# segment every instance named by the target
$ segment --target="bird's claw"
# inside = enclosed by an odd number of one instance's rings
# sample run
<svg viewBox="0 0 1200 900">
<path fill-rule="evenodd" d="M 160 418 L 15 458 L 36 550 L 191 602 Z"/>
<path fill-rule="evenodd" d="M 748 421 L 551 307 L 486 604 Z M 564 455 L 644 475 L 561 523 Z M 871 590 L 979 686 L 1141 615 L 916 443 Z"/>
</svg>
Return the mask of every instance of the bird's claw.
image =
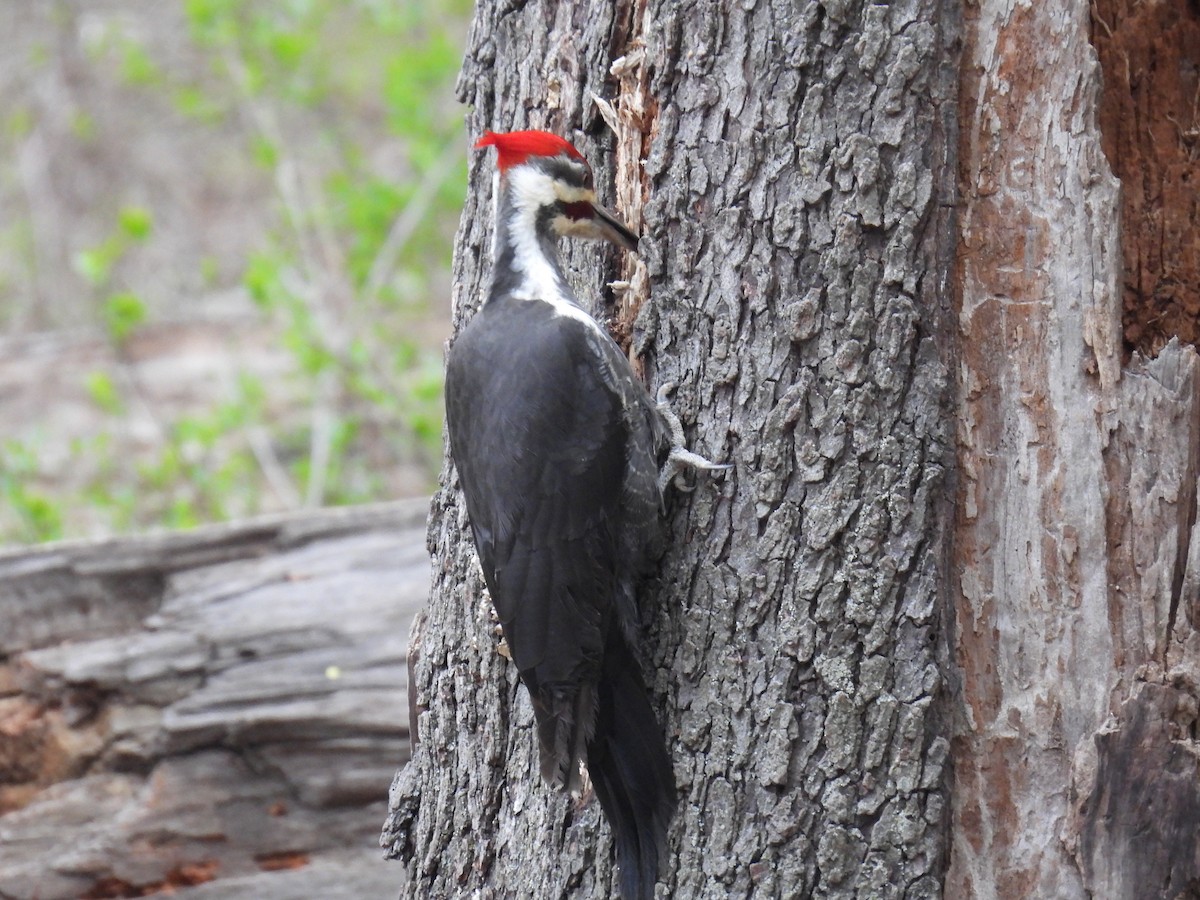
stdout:
<svg viewBox="0 0 1200 900">
<path fill-rule="evenodd" d="M 668 399 L 677 386 L 675 382 L 665 382 L 658 390 L 656 396 L 657 408 L 667 428 L 671 448 L 666 462 L 660 472 L 658 484 L 660 493 L 664 492 L 669 485 L 674 484 L 677 490 L 686 493 L 694 491 L 696 487 L 695 483 L 689 483 L 681 477 L 686 470 L 720 472 L 733 468 L 731 464 L 723 464 L 715 463 L 700 455 L 689 450 L 685 447 L 683 428 L 679 418 L 669 406 Z"/>
<path fill-rule="evenodd" d="M 684 493 L 690 493 L 695 490 L 696 484 L 683 480 L 683 475 L 687 470 L 714 472 L 723 472 L 732 468 L 732 464 L 718 464 L 681 446 L 671 447 L 668 458 L 660 473 L 659 480 L 659 492 L 665 492 L 667 486 L 673 484 L 676 489 Z"/>
</svg>

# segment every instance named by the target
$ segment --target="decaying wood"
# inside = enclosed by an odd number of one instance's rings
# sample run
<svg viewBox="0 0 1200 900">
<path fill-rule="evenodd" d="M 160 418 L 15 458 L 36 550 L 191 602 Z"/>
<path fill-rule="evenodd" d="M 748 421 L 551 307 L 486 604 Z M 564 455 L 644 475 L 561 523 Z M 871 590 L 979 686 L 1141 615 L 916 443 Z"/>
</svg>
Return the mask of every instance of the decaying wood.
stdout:
<svg viewBox="0 0 1200 900">
<path fill-rule="evenodd" d="M 1200 885 L 1198 702 L 1200 698 L 1200 636 L 1196 635 L 1200 547 L 1195 531 L 1200 427 L 1195 351 L 1172 342 L 1153 362 L 1136 357 L 1122 370 L 1122 284 L 1117 186 L 1102 151 L 1096 121 L 1100 78 L 1088 36 L 1089 4 L 1080 0 L 982 0 L 967 21 L 961 112 L 962 225 L 960 251 L 962 359 L 959 369 L 959 504 L 955 565 L 961 577 L 956 613 L 956 652 L 965 711 L 954 745 L 953 853 L 946 891 L 953 897 L 1139 898 L 1193 896 Z"/>
<path fill-rule="evenodd" d="M 74 543 L 0 553 L 0 897 L 16 900 L 121 897 L 170 892 L 191 898 L 356 898 L 395 896 L 399 873 L 380 859 L 376 834 L 391 774 L 407 755 L 406 645 L 409 625 L 429 586 L 423 501 L 262 520 L 159 537 Z"/>
<path fill-rule="evenodd" d="M 1090 0 L 1091 37 L 1103 69 L 1103 92 L 1099 112 L 1101 139 L 1107 157 L 1122 185 L 1121 214 L 1123 261 L 1123 324 L 1126 343 L 1145 354 L 1157 355 L 1174 335 L 1194 347 L 1200 340 L 1200 5 L 1194 0 Z"/>
<path fill-rule="evenodd" d="M 679 383 L 674 402 L 696 450 L 736 468 L 672 503 L 673 545 L 648 596 L 653 620 L 646 643 L 652 693 L 667 730 L 681 797 L 659 895 L 667 897 L 934 897 L 940 892 L 948 799 L 940 621 L 945 593 L 943 473 L 951 438 L 947 405 L 949 231 L 944 213 L 954 186 L 944 180 L 953 60 L 940 2 L 683 2 L 531 2 L 478 4 L 460 87 L 471 131 L 543 126 L 577 142 L 604 183 L 617 166 L 631 180 L 601 194 L 641 192 L 643 285 L 634 270 L 622 329 L 652 384 Z M 414 667 L 422 743 L 395 785 L 384 841 L 406 863 L 410 897 L 613 897 L 610 838 L 594 802 L 577 808 L 538 779 L 530 703 L 499 652 L 452 471 L 447 469 L 433 510 L 434 585 Z M 489 161 L 476 156 L 455 261 L 457 325 L 467 319 L 486 289 L 491 211 Z M 567 251 L 576 283 L 591 302 L 607 273 L 594 246 Z M 591 98 L 595 93 L 611 103 L 618 147 Z"/>
</svg>

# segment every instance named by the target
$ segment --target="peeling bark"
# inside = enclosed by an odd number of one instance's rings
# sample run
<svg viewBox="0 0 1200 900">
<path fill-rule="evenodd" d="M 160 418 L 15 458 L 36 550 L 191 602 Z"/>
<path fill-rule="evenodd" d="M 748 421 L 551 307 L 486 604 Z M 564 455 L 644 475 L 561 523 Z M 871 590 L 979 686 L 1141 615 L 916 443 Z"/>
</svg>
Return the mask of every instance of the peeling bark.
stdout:
<svg viewBox="0 0 1200 900">
<path fill-rule="evenodd" d="M 467 130 L 544 127 L 573 139 L 601 177 L 616 170 L 623 214 L 641 214 L 641 265 L 629 262 L 612 316 L 653 384 L 678 382 L 675 402 L 694 450 L 735 463 L 733 473 L 671 503 L 672 547 L 650 592 L 655 615 L 646 639 L 649 680 L 666 727 L 682 799 L 662 877 L 662 897 L 938 897 L 946 847 L 948 730 L 940 654 L 945 572 L 948 350 L 949 182 L 952 70 L 940 2 L 715 3 L 531 3 L 481 3 L 476 12 L 459 93 L 473 107 Z M 413 663 L 421 743 L 394 786 L 384 845 L 405 863 L 409 896 L 549 897 L 614 895 L 610 837 L 595 802 L 577 809 L 538 779 L 530 707 L 511 667 L 499 653 L 452 471 L 447 468 L 431 516 L 434 587 Z M 487 162 L 476 156 L 455 260 L 455 324 L 460 328 L 484 295 L 491 222 Z M 606 311 L 594 295 L 616 258 L 574 246 L 566 257 L 584 297 Z"/>
<path fill-rule="evenodd" d="M 1086 8 L 1072 0 L 1027 5 L 1016 0 L 982 2 L 967 25 L 962 97 L 960 263 L 962 351 L 959 384 L 959 522 L 956 532 L 956 568 L 961 574 L 956 640 L 965 703 L 966 727 L 955 741 L 954 855 L 948 890 L 954 896 L 1081 896 L 1078 878 L 1063 869 L 1060 835 L 1071 756 L 1103 720 L 1107 707 L 1111 642 L 1108 629 L 1104 521 L 1103 442 L 1095 411 L 1118 381 L 1120 342 L 1114 309 L 1118 247 L 1110 222 L 1115 221 L 1117 188 L 1100 151 L 1094 118 L 1098 82 L 1085 27 Z M 1056 785 L 1057 797 L 1046 797 L 1046 785 Z"/>
<path fill-rule="evenodd" d="M 954 741 L 953 848 L 945 892 L 954 897 L 1132 898 L 1193 896 L 1200 882 L 1196 818 L 1200 641 L 1194 630 L 1200 550 L 1195 534 L 1200 426 L 1195 353 L 1173 341 L 1152 361 L 1136 355 L 1122 368 L 1122 251 L 1118 187 L 1102 151 L 1097 119 L 1101 78 L 1089 37 L 1089 5 L 1079 0 L 984 0 L 972 8 L 965 29 L 960 152 L 962 206 L 959 257 L 961 360 L 958 379 L 960 476 L 956 536 L 956 657 L 962 680 L 963 720 Z"/>
</svg>

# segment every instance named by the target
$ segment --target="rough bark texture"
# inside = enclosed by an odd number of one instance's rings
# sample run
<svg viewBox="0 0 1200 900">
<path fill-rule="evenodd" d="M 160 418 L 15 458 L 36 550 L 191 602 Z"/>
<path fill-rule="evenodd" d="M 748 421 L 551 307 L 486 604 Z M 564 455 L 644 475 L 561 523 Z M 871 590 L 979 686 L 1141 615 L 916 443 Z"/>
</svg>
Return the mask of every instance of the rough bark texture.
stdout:
<svg viewBox="0 0 1200 900">
<path fill-rule="evenodd" d="M 1200 542 L 1194 531 L 1200 413 L 1195 352 L 1172 342 L 1153 362 L 1137 356 L 1122 370 L 1122 283 L 1118 185 L 1101 150 L 1097 121 L 1100 77 L 1088 36 L 1089 5 L 1081 0 L 984 0 L 972 9 L 965 31 L 960 150 L 962 193 L 960 252 L 962 357 L 958 381 L 960 482 L 955 567 L 962 575 L 956 605 L 956 655 L 961 671 L 965 718 L 954 744 L 953 852 L 946 893 L 956 897 L 1136 898 L 1194 896 L 1200 885 L 1196 811 L 1200 802 L 1200 746 L 1196 740 L 1200 638 L 1197 634 Z"/>
<path fill-rule="evenodd" d="M 953 115 L 944 10 L 939 2 L 762 2 L 528 3 L 479 5 L 460 84 L 471 131 L 544 126 L 576 141 L 604 181 L 617 166 L 616 192 L 642 234 L 643 270 L 629 264 L 616 319 L 653 384 L 679 382 L 675 403 L 694 450 L 735 463 L 733 472 L 670 504 L 674 539 L 650 598 L 655 614 L 647 642 L 650 683 L 668 733 L 681 797 L 659 893 L 674 898 L 746 896 L 938 897 L 946 850 L 948 732 L 940 656 L 948 431 L 945 287 L 949 248 L 946 121 Z M 497 645 L 452 471 L 446 471 L 429 530 L 436 571 L 428 615 L 414 630 L 414 676 L 421 742 L 394 786 L 384 844 L 407 865 L 409 897 L 611 897 L 611 840 L 595 802 L 577 808 L 538 779 L 530 704 Z M 488 161 L 476 155 L 455 263 L 456 326 L 468 319 L 486 289 L 491 214 Z M 568 253 L 582 295 L 593 300 L 606 275 L 595 247 L 578 247 Z M 599 115 L 602 108 L 617 128 L 616 143 Z M 593 104 L 592 92 L 612 100 L 611 111 Z"/>
<path fill-rule="evenodd" d="M 373 898 L 395 895 L 396 874 L 373 845 L 391 771 L 406 756 L 405 631 L 428 588 L 427 558 L 421 538 L 424 502 L 277 518 L 163 537 L 66 544 L 0 553 L 0 897 L 10 900 L 68 900 L 170 894 L 191 900 Z"/>
</svg>

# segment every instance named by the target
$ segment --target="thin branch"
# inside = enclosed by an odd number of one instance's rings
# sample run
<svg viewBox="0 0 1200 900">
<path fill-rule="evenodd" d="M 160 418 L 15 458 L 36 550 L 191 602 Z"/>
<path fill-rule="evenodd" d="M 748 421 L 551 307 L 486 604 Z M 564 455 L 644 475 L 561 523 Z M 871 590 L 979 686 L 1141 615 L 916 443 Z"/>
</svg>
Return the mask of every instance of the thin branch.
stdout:
<svg viewBox="0 0 1200 900">
<path fill-rule="evenodd" d="M 394 269 L 398 258 L 429 210 L 439 190 L 460 160 L 460 155 L 454 151 L 455 141 L 448 141 L 438 156 L 438 162 L 425 176 L 415 194 L 394 221 L 370 268 L 365 288 L 365 300 L 369 305 L 377 301 L 384 285 Z"/>
<path fill-rule="evenodd" d="M 272 490 L 285 509 L 298 509 L 301 505 L 301 498 L 295 486 L 279 461 L 265 429 L 261 426 L 254 426 L 246 430 L 245 436 L 252 453 Z"/>
<path fill-rule="evenodd" d="M 282 131 L 270 109 L 256 101 L 249 87 L 249 77 L 244 65 L 232 50 L 226 48 L 223 53 L 223 59 L 231 76 L 231 80 L 241 96 L 241 107 L 261 136 L 280 153 L 273 172 L 275 185 L 283 204 L 289 224 L 301 249 L 300 257 L 307 270 L 309 280 L 317 281 L 317 273 L 310 268 L 311 262 L 321 258 L 306 224 L 316 219 L 311 207 L 306 206 L 301 185 L 301 178 L 298 164 L 282 151 L 286 146 Z"/>
<path fill-rule="evenodd" d="M 331 395 L 335 387 L 333 373 L 327 369 L 320 374 L 312 412 L 311 427 L 309 474 L 304 503 L 305 507 L 314 508 L 323 505 L 332 448 L 334 415 L 331 411 L 332 401 Z"/>
</svg>

